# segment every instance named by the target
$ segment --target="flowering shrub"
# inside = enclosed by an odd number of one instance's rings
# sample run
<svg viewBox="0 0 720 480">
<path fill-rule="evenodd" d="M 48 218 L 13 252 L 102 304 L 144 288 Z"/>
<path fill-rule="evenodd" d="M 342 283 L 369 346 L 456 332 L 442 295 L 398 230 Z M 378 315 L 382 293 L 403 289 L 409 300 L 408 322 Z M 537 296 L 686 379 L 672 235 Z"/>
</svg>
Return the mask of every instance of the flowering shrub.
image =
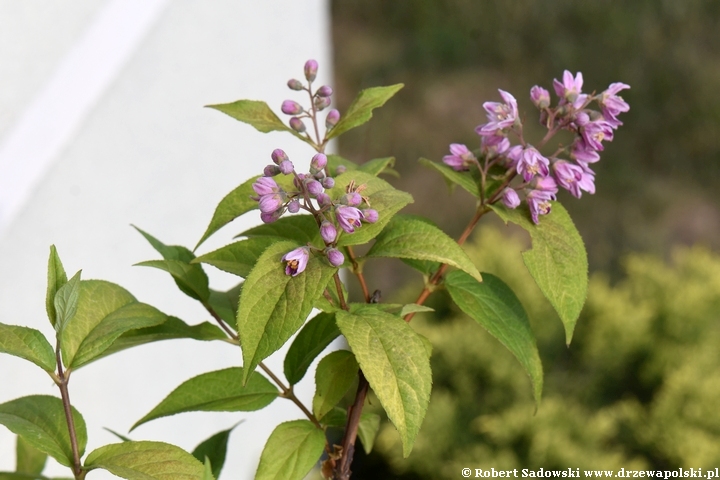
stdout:
<svg viewBox="0 0 720 480">
<path fill-rule="evenodd" d="M 422 304 L 437 288 L 445 288 L 459 308 L 512 352 L 530 378 L 535 401 L 540 402 L 544 372 L 527 315 L 514 293 L 498 276 L 482 273 L 461 248 L 482 216 L 491 212 L 528 230 L 534 246 L 522 256 L 529 273 L 561 317 L 568 344 L 587 293 L 587 260 L 583 243 L 567 213 L 556 200 L 558 185 L 579 198 L 583 191 L 594 194 L 594 172 L 589 168 L 621 122 L 616 117 L 630 107 L 616 94 L 629 86 L 617 82 L 599 95 L 582 93 L 582 75 L 567 72 L 552 84 L 560 101 L 552 108 L 549 91 L 535 85 L 529 94 L 548 133 L 534 146 L 526 141 L 516 99 L 500 89 L 501 102 L 485 102 L 488 121 L 475 129 L 480 137 L 478 150 L 454 143 L 442 163 L 419 160 L 478 198 L 476 212 L 456 242 L 427 219 L 398 213 L 414 199 L 378 177 L 392 169 L 394 158 L 375 159 L 360 165 L 324 151 L 330 140 L 366 122 L 402 85 L 364 89 L 344 114 L 331 107 L 332 87 L 313 87 L 319 65 L 310 59 L 304 67 L 305 81 L 290 79 L 289 89 L 307 94 L 307 104 L 286 99 L 279 109 L 290 117 L 286 125 L 264 102 L 245 100 L 211 107 L 263 131 L 286 131 L 316 150 L 307 172 L 299 172 L 283 149 L 275 149 L 262 175 L 246 181 L 221 200 L 197 246 L 239 216 L 258 209 L 262 224 L 239 234 L 243 239 L 199 256 L 186 247 L 167 245 L 138 229 L 163 258 L 139 263 L 168 272 L 182 292 L 200 302 L 216 322 L 191 326 L 138 301 L 120 286 L 104 281 L 80 279 L 80 271 L 69 280 L 55 248 L 51 246 L 46 303 L 48 317 L 57 332 L 54 347 L 39 331 L 26 327 L 0 324 L 0 351 L 27 359 L 46 371 L 58 386 L 62 397 L 28 396 L 0 405 L 0 422 L 18 435 L 18 457 L 27 458 L 13 478 L 39 478 L 48 455 L 70 468 L 76 480 L 97 468 L 131 480 L 158 478 L 212 479 L 218 477 L 226 457 L 228 430 L 201 442 L 191 454 L 166 443 L 128 440 L 99 448 L 85 456 L 87 434 L 82 416 L 71 406 L 68 387 L 71 372 L 104 356 L 137 345 L 172 338 L 225 341 L 240 346 L 244 364 L 190 378 L 132 427 L 166 416 L 189 411 L 254 411 L 282 398 L 295 404 L 304 418 L 280 424 L 267 440 L 256 475 L 256 479 L 302 479 L 319 462 L 324 478 L 349 479 L 357 439 L 370 452 L 382 418 L 362 411 L 370 387 L 400 435 L 404 456 L 410 454 L 428 407 L 431 392 L 430 343 L 409 325 L 416 313 L 430 310 Z M 369 287 L 362 272 L 366 258 L 398 258 L 423 275 L 425 285 L 413 304 L 381 304 L 381 293 Z M 316 368 L 316 391 L 311 405 L 305 405 L 292 390 L 330 343 L 342 334 L 350 348 L 323 355 Z M 240 277 L 238 286 L 224 293 L 210 289 L 202 264 L 209 264 Z M 284 380 L 263 361 L 294 337 L 284 361 Z M 551 138 L 562 129 L 574 133 L 574 141 L 545 156 L 542 152 Z M 338 271 L 347 268 L 359 281 L 363 298 L 350 299 Z M 361 256 L 353 248 L 373 241 L 372 246 Z M 342 431 L 342 440 L 335 445 L 329 431 Z M 351 403 L 343 400 L 354 386 L 357 390 Z"/>
</svg>

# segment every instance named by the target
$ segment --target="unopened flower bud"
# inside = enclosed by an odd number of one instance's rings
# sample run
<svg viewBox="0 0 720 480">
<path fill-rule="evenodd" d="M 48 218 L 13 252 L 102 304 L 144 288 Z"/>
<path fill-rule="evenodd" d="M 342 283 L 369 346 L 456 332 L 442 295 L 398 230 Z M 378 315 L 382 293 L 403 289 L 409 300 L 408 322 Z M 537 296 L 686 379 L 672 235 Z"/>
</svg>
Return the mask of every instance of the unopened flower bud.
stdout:
<svg viewBox="0 0 720 480">
<path fill-rule="evenodd" d="M 318 65 L 317 61 L 310 59 L 305 63 L 304 68 L 304 74 L 306 79 L 310 82 L 314 81 L 317 75 Z"/>
<path fill-rule="evenodd" d="M 313 101 L 314 106 L 317 111 L 321 111 L 328 107 L 329 106 L 331 102 L 329 98 L 325 97 L 315 97 Z"/>
<path fill-rule="evenodd" d="M 284 160 L 279 164 L 279 169 L 283 174 L 287 175 L 293 172 L 294 170 L 294 166 L 290 160 Z"/>
<path fill-rule="evenodd" d="M 332 266 L 337 267 L 341 266 L 344 262 L 344 255 L 338 249 L 334 248 L 328 248 L 325 252 L 327 256 L 329 262 Z"/>
<path fill-rule="evenodd" d="M 275 176 L 279 174 L 280 173 L 280 169 L 278 166 L 274 165 L 267 165 L 264 169 L 263 174 L 264 176 L 269 177 Z"/>
<path fill-rule="evenodd" d="M 303 112 L 302 106 L 296 102 L 291 100 L 286 100 L 282 102 L 281 110 L 282 112 L 289 115 L 297 115 Z"/>
<path fill-rule="evenodd" d="M 316 168 L 314 169 L 320 170 L 324 169 L 327 164 L 327 156 L 321 153 L 318 153 L 312 157 L 311 164 L 310 163 L 311 168 Z"/>
<path fill-rule="evenodd" d="M 514 189 L 510 188 L 505 188 L 502 195 L 502 200 L 504 205 L 509 208 L 513 209 L 517 208 L 520 204 L 520 199 L 517 193 Z"/>
<path fill-rule="evenodd" d="M 335 175 L 339 175 L 346 172 L 347 168 L 347 167 L 343 165 L 339 165 L 337 168 L 336 166 Z"/>
<path fill-rule="evenodd" d="M 309 180 L 306 184 L 308 193 L 313 196 L 317 196 L 318 194 L 323 193 L 323 188 L 321 184 L 321 183 L 316 180 Z"/>
<path fill-rule="evenodd" d="M 318 96 L 323 97 L 329 97 L 332 95 L 333 91 L 331 87 L 327 85 L 323 85 L 316 92 Z"/>
<path fill-rule="evenodd" d="M 379 216 L 378 212 L 376 210 L 372 209 L 366 209 L 362 210 L 363 220 L 369 223 L 374 223 L 378 220 Z"/>
<path fill-rule="evenodd" d="M 292 117 L 289 122 L 291 128 L 296 131 L 296 132 L 301 133 L 305 132 L 306 128 L 305 124 L 297 117 Z"/>
<path fill-rule="evenodd" d="M 354 207 L 362 203 L 362 196 L 356 192 L 352 192 L 347 194 L 341 199 L 341 203 Z"/>
<path fill-rule="evenodd" d="M 276 149 L 272 151 L 271 157 L 272 159 L 275 164 L 278 165 L 283 161 L 289 159 L 286 153 L 281 149 Z"/>
<path fill-rule="evenodd" d="M 291 213 L 296 213 L 300 210 L 300 205 L 297 199 L 292 199 L 287 205 L 287 210 Z"/>
<path fill-rule="evenodd" d="M 322 206 L 330 205 L 332 203 L 331 198 L 327 194 L 323 192 L 324 193 L 319 193 L 316 197 L 317 200 L 319 205 Z"/>
<path fill-rule="evenodd" d="M 320 228 L 320 232 L 322 237 L 326 244 L 330 244 L 334 242 L 337 236 L 337 231 L 334 225 L 327 221 L 323 221 Z"/>
<path fill-rule="evenodd" d="M 299 91 L 303 89 L 303 85 L 302 82 L 296 79 L 291 79 L 287 82 L 287 86 L 292 90 Z"/>
<path fill-rule="evenodd" d="M 261 212 L 260 217 L 263 223 L 272 223 L 279 219 L 284 211 L 280 209 L 269 213 Z"/>
<path fill-rule="evenodd" d="M 331 177 L 327 177 L 322 180 L 322 184 L 324 188 L 329 189 L 333 188 L 335 184 L 335 182 L 333 178 Z"/>
<path fill-rule="evenodd" d="M 305 174 L 299 173 L 298 172 L 293 179 L 293 183 L 296 188 L 300 189 L 302 184 L 305 177 Z"/>
<path fill-rule="evenodd" d="M 335 126 L 338 122 L 340 118 L 340 113 L 337 109 L 333 109 L 329 111 L 327 115 L 325 124 L 327 129 L 330 129 Z"/>
<path fill-rule="evenodd" d="M 545 89 L 536 85 L 531 88 L 530 92 L 530 96 L 532 101 L 537 108 L 542 109 L 547 108 L 550 104 L 550 97 L 549 92 Z"/>
</svg>

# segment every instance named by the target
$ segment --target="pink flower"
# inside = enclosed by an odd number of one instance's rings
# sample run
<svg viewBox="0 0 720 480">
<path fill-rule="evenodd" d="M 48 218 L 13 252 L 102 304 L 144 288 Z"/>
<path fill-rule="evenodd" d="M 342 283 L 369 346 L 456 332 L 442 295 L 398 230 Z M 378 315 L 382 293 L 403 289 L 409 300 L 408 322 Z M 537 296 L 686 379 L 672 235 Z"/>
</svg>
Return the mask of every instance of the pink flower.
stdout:
<svg viewBox="0 0 720 480">
<path fill-rule="evenodd" d="M 484 154 L 489 157 L 493 157 L 497 155 L 501 155 L 507 151 L 510 147 L 510 140 L 504 135 L 497 135 L 494 134 L 490 135 L 485 135 L 481 137 L 481 148 Z"/>
<path fill-rule="evenodd" d="M 581 193 L 580 182 L 583 177 L 583 171 L 581 167 L 562 160 L 559 160 L 552 165 L 553 171 L 553 175 L 559 185 L 568 190 L 571 194 L 577 198 L 581 198 Z"/>
<path fill-rule="evenodd" d="M 345 232 L 350 234 L 354 232 L 356 229 L 361 227 L 361 220 L 363 216 L 362 212 L 357 208 L 352 206 L 345 206 L 341 205 L 335 209 L 336 217 L 339 225 Z"/>
<path fill-rule="evenodd" d="M 539 215 L 545 215 L 551 212 L 551 205 L 550 201 L 554 196 L 550 192 L 539 190 L 531 190 L 526 196 L 532 220 L 535 224 L 539 224 Z"/>
<path fill-rule="evenodd" d="M 276 193 L 278 193 L 280 189 L 276 182 L 270 177 L 261 177 L 253 183 L 252 187 L 255 192 L 259 195 L 266 195 Z"/>
<path fill-rule="evenodd" d="M 599 95 L 598 102 L 601 107 L 604 118 L 614 129 L 623 124 L 616 118 L 619 114 L 629 111 L 630 107 L 617 93 L 622 90 L 631 88 L 626 84 L 617 82 L 619 83 L 612 83 L 607 90 L 606 90 Z"/>
<path fill-rule="evenodd" d="M 562 83 L 556 79 L 553 80 L 553 86 L 557 96 L 573 105 L 574 108 L 579 109 L 584 105 L 587 99 L 587 95 L 581 93 L 583 82 L 583 77 L 581 72 L 578 72 L 574 78 L 568 70 L 565 70 L 563 74 L 563 81 Z"/>
<path fill-rule="evenodd" d="M 612 141 L 614 136 L 613 127 L 602 117 L 590 121 L 590 117 L 585 112 L 580 112 L 576 118 L 576 122 L 579 127 L 579 131 L 586 146 L 591 149 L 598 151 L 604 150 L 603 141 Z"/>
<path fill-rule="evenodd" d="M 286 275 L 296 276 L 304 271 L 307 266 L 309 258 L 309 247 L 299 247 L 284 255 L 280 261 L 286 262 L 285 271 Z"/>
<path fill-rule="evenodd" d="M 451 155 L 447 155 L 443 157 L 443 162 L 452 168 L 457 171 L 468 171 L 470 164 L 474 162 L 477 163 L 477 160 L 473 153 L 463 144 L 451 144 L 450 149 Z"/>
<path fill-rule="evenodd" d="M 494 135 L 497 130 L 501 130 L 512 127 L 518 117 L 517 101 L 511 94 L 502 90 L 498 90 L 505 103 L 493 102 L 484 102 L 483 107 L 487 113 L 488 123 L 477 127 L 476 132 L 480 135 Z"/>
<path fill-rule="evenodd" d="M 550 104 L 550 96 L 549 92 L 545 89 L 536 85 L 531 88 L 530 92 L 530 96 L 533 103 L 537 108 L 542 109 L 547 108 Z"/>
<path fill-rule="evenodd" d="M 549 160 L 540 154 L 538 150 L 531 146 L 517 150 L 514 146 L 507 155 L 515 162 L 517 173 L 522 175 L 524 180 L 528 182 L 538 175 L 545 178 L 549 173 Z"/>
</svg>

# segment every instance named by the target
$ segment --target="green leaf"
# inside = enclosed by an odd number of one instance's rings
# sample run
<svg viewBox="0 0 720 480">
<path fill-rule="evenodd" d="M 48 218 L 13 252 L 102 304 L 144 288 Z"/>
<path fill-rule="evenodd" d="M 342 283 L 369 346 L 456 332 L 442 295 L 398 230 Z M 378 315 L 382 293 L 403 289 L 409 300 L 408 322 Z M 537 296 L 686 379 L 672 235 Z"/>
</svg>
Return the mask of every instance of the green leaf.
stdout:
<svg viewBox="0 0 720 480">
<path fill-rule="evenodd" d="M 327 168 L 332 176 L 336 176 L 335 173 L 338 167 L 343 166 L 345 167 L 347 171 L 356 170 L 359 166 L 355 163 L 338 155 L 331 154 L 327 156 Z"/>
<path fill-rule="evenodd" d="M 389 222 L 387 226 L 377 238 L 375 244 L 365 256 L 370 257 L 381 257 L 408 258 L 418 260 L 425 260 L 444 263 L 462 270 L 471 275 L 479 281 L 482 281 L 482 277 L 475 266 L 467 255 L 457 243 L 440 229 L 425 221 L 413 216 L 403 215 L 397 215 Z"/>
<path fill-rule="evenodd" d="M 284 373 L 286 378 L 291 385 L 298 383 L 304 376 L 313 360 L 336 338 L 341 334 L 336 324 L 334 313 L 320 313 L 305 324 L 296 337 L 288 350 L 284 360 Z"/>
<path fill-rule="evenodd" d="M 431 312 L 435 309 L 426 306 L 413 303 L 407 304 L 403 306 L 399 314 L 400 318 L 411 313 Z"/>
<path fill-rule="evenodd" d="M 211 472 L 215 478 L 219 477 L 225 462 L 227 453 L 227 446 L 230 434 L 235 427 L 234 425 L 232 428 L 216 433 L 201 443 L 193 450 L 192 455 L 197 459 L 204 462 L 208 462 L 211 466 Z"/>
<path fill-rule="evenodd" d="M 336 406 L 332 409 L 321 419 L 318 420 L 322 425 L 330 427 L 344 428 L 346 424 L 347 420 L 347 413 L 346 409 L 342 408 Z"/>
<path fill-rule="evenodd" d="M 77 312 L 72 320 L 64 326 L 61 336 L 61 352 L 64 365 L 71 368 L 77 368 L 95 359 L 111 346 L 114 341 L 124 333 L 130 330 L 158 325 L 164 322 L 167 317 L 155 308 L 137 301 L 127 290 L 113 283 L 97 280 L 81 281 L 78 290 Z"/>
<path fill-rule="evenodd" d="M 220 201 L 206 230 L 194 249 L 195 251 L 208 238 L 224 226 L 245 213 L 258 208 L 258 202 L 251 197 L 256 195 L 251 185 L 261 176 L 254 176 L 233 190 Z"/>
<path fill-rule="evenodd" d="M 37 449 L 21 436 L 16 436 L 16 472 L 31 475 L 40 475 L 44 469 L 47 459 L 47 454 Z"/>
<path fill-rule="evenodd" d="M 339 299 L 334 279 L 331 278 L 326 287 L 326 290 L 329 295 L 330 300 L 326 297 L 325 292 L 315 301 L 314 308 L 315 308 L 323 312 L 330 313 L 336 312 L 337 310 L 341 309 L 340 305 L 341 303 Z M 345 286 L 341 281 L 341 287 L 343 294 L 344 299 L 348 299 L 348 293 Z"/>
<path fill-rule="evenodd" d="M 279 424 L 270 436 L 263 450 L 256 475 L 254 480 L 302 480 L 318 461 L 324 450 L 325 444 L 325 437 L 324 432 L 316 427 L 309 420 L 296 420 Z"/>
<path fill-rule="evenodd" d="M 67 323 L 73 318 L 76 313 L 78 300 L 79 290 L 81 271 L 78 271 L 74 276 L 57 291 L 54 299 L 54 303 L 56 314 L 56 320 L 54 325 L 57 332 L 61 333 Z"/>
<path fill-rule="evenodd" d="M 276 240 L 270 237 L 255 237 L 233 243 L 194 259 L 191 263 L 204 263 L 212 265 L 219 269 L 238 276 L 245 278 L 253 267 L 264 250 Z"/>
<path fill-rule="evenodd" d="M 452 185 L 458 185 L 477 198 L 480 198 L 479 187 L 476 179 L 468 172 L 458 172 L 443 164 L 435 162 L 425 158 L 420 158 L 419 162 L 423 165 L 434 169 L 443 175 L 448 182 Z"/>
<path fill-rule="evenodd" d="M 385 312 L 371 305 L 353 305 L 350 312 L 341 311 L 336 313 L 338 326 L 346 338 L 365 376 L 400 435 L 405 458 L 409 455 L 428 407 L 432 380 L 429 359 L 423 342 L 410 326 L 397 316 Z"/>
<path fill-rule="evenodd" d="M 56 365 L 55 354 L 52 347 L 42 333 L 37 330 L 23 326 L 7 325 L 0 323 L 0 353 L 5 353 L 25 359 L 37 365 L 48 372 L 54 372 Z"/>
<path fill-rule="evenodd" d="M 113 430 L 106 427 L 102 427 L 105 428 L 103 429 L 109 432 L 124 442 L 129 442 L 134 441 L 128 437 L 121 434 Z"/>
<path fill-rule="evenodd" d="M 54 301 L 57 291 L 68 281 L 67 276 L 55 246 L 51 245 L 50 250 L 50 254 L 48 262 L 48 267 L 46 299 L 46 310 L 51 324 L 55 327 L 56 317 L 56 311 Z"/>
<path fill-rule="evenodd" d="M 358 167 L 359 170 L 376 176 L 384 172 L 395 172 L 392 168 L 395 164 L 395 157 L 386 157 L 384 158 L 373 159 L 364 163 Z"/>
<path fill-rule="evenodd" d="M 274 222 L 257 226 L 240 233 L 238 237 L 243 236 L 252 238 L 259 237 L 272 237 L 273 241 L 280 239 L 292 240 L 302 245 L 310 243 L 319 246 L 324 244 L 321 240 L 319 228 L 312 215 L 303 215 L 302 214 L 283 217 Z"/>
<path fill-rule="evenodd" d="M 588 284 L 588 265 L 587 254 L 581 237 L 564 207 L 559 202 L 553 202 L 551 213 L 542 217 L 538 226 L 533 223 L 526 208 L 512 210 L 500 205 L 492 206 L 493 210 L 507 223 L 509 221 L 522 227 L 531 235 L 532 249 L 522 254 L 525 265 L 542 292 L 557 312 L 564 325 L 566 336 L 566 344 L 570 344 L 576 323 L 587 296 Z"/>
<path fill-rule="evenodd" d="M 339 350 L 330 353 L 319 362 L 316 372 L 316 391 L 313 400 L 313 412 L 318 419 L 322 418 L 326 413 L 333 409 L 349 390 L 357 378 L 358 370 L 358 364 L 352 352 L 345 350 Z"/>
<path fill-rule="evenodd" d="M 208 301 L 209 306 L 232 328 L 236 328 L 237 306 L 238 308 L 239 297 L 242 290 L 243 282 L 240 282 L 239 284 L 227 291 L 220 291 L 210 290 L 210 295 Z"/>
<path fill-rule="evenodd" d="M 252 100 L 240 100 L 235 102 L 226 104 L 209 105 L 206 107 L 215 109 L 224 113 L 242 122 L 250 125 L 260 132 L 265 133 L 276 131 L 284 131 L 292 134 L 301 140 L 306 141 L 305 137 L 299 134 L 285 125 L 282 121 L 270 108 L 265 102 Z"/>
<path fill-rule="evenodd" d="M 481 325 L 511 351 L 525 369 L 531 379 L 535 401 L 539 406 L 543 383 L 543 370 L 535 339 L 526 314 L 520 302 L 510 288 L 496 276 L 484 273 L 485 282 L 480 283 L 463 272 L 455 271 L 448 274 L 445 279 L 445 285 L 453 300 L 465 313 Z"/>
<path fill-rule="evenodd" d="M 130 480 L 202 480 L 206 479 L 204 465 L 189 453 L 176 446 L 160 442 L 140 441 L 133 441 L 107 445 L 99 448 L 90 453 L 85 462 L 85 468 L 90 469 L 102 468 L 117 476 Z"/>
<path fill-rule="evenodd" d="M 24 440 L 41 452 L 51 456 L 61 464 L 71 468 L 73 456 L 63 404 L 59 398 L 41 395 L 35 395 L 19 398 L 0 405 L 0 423 L 17 435 L 22 436 Z M 85 422 L 80 414 L 75 408 L 71 406 L 75 427 L 79 454 L 83 455 L 87 441 L 87 434 Z"/>
<path fill-rule="evenodd" d="M 402 83 L 390 86 L 369 88 L 361 91 L 348 108 L 339 121 L 327 135 L 328 140 L 336 137 L 351 129 L 361 125 L 370 120 L 373 110 L 382 106 L 404 86 Z"/>
<path fill-rule="evenodd" d="M 243 367 L 233 367 L 225 369 L 206 373 L 195 377 L 183 383 L 169 394 L 166 398 L 146 415 L 133 425 L 131 431 L 142 424 L 155 419 L 180 413 L 194 411 L 253 411 L 262 409 L 278 397 L 278 390 L 264 377 L 258 373 L 250 375 L 246 385 L 242 385 Z"/>
<path fill-rule="evenodd" d="M 358 436 L 360 439 L 365 453 L 369 455 L 371 453 L 380 425 L 380 416 L 373 413 L 362 413 L 358 427 Z"/>
<path fill-rule="evenodd" d="M 311 311 L 315 300 L 321 296 L 328 282 L 337 269 L 330 266 L 324 258 L 311 255 L 305 271 L 294 277 L 285 274 L 284 266 L 280 258 L 298 246 L 294 242 L 284 241 L 277 243 L 266 249 L 245 281 L 240 299 L 237 320 L 238 330 L 242 347 L 245 381 L 247 377 L 261 361 L 277 350 L 300 328 Z"/>
</svg>

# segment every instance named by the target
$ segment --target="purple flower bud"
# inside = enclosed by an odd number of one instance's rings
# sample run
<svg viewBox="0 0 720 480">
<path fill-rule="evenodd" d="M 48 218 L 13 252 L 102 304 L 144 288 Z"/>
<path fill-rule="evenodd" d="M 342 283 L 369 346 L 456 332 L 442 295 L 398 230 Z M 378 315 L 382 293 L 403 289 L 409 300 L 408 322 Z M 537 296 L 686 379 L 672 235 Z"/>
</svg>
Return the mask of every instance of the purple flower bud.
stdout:
<svg viewBox="0 0 720 480">
<path fill-rule="evenodd" d="M 335 184 L 335 182 L 333 178 L 331 177 L 327 177 L 322 180 L 322 184 L 324 188 L 329 189 L 333 188 Z"/>
<path fill-rule="evenodd" d="M 320 170 L 324 169 L 327 164 L 327 156 L 321 153 L 318 153 L 312 157 L 311 164 L 310 163 L 311 168 L 316 168 L 314 169 Z"/>
<path fill-rule="evenodd" d="M 305 179 L 305 174 L 299 173 L 298 172 L 293 179 L 293 184 L 294 184 L 296 188 L 300 189 L 304 179 Z"/>
<path fill-rule="evenodd" d="M 342 165 L 338 165 L 340 166 L 337 166 L 335 171 L 335 175 L 339 175 L 345 173 L 347 169 L 346 166 Z"/>
<path fill-rule="evenodd" d="M 315 97 L 313 101 L 314 106 L 317 111 L 321 111 L 328 107 L 329 106 L 331 102 L 329 98 L 325 97 Z"/>
<path fill-rule="evenodd" d="M 331 87 L 327 85 L 323 85 L 316 92 L 318 96 L 323 97 L 329 97 L 332 95 L 333 91 Z"/>
<path fill-rule="evenodd" d="M 296 276 L 304 271 L 307 266 L 309 258 L 309 247 L 299 247 L 284 255 L 280 261 L 286 262 L 285 271 L 286 275 Z"/>
<path fill-rule="evenodd" d="M 289 159 L 286 153 L 281 149 L 276 149 L 272 151 L 271 157 L 272 159 L 275 164 L 278 165 L 283 161 Z"/>
<path fill-rule="evenodd" d="M 264 168 L 263 175 L 267 177 L 271 177 L 279 174 L 280 173 L 280 169 L 278 166 L 274 165 L 268 165 Z"/>
<path fill-rule="evenodd" d="M 361 195 L 356 192 L 351 192 L 341 197 L 341 203 L 354 207 L 361 204 L 363 200 Z"/>
<path fill-rule="evenodd" d="M 290 160 L 284 160 L 279 164 L 279 169 L 284 175 L 288 175 L 294 171 L 294 166 Z"/>
<path fill-rule="evenodd" d="M 550 97 L 549 92 L 545 89 L 536 85 L 531 88 L 530 92 L 530 96 L 533 103 L 538 109 L 542 109 L 547 108 L 550 104 Z"/>
<path fill-rule="evenodd" d="M 305 132 L 306 128 L 306 127 L 302 121 L 297 117 L 292 117 L 289 122 L 291 128 L 296 131 L 296 132 L 301 133 Z"/>
<path fill-rule="evenodd" d="M 252 187 L 256 194 L 263 196 L 279 192 L 279 188 L 277 184 L 272 178 L 268 177 L 260 177 L 257 181 L 253 183 Z"/>
<path fill-rule="evenodd" d="M 355 229 L 361 227 L 362 212 L 358 208 L 351 206 L 338 206 L 335 211 L 337 220 L 341 228 L 347 233 L 353 233 Z"/>
<path fill-rule="evenodd" d="M 283 213 L 282 209 L 275 211 L 271 213 L 261 213 L 260 217 L 263 222 L 266 223 L 272 223 L 279 219 Z"/>
<path fill-rule="evenodd" d="M 282 112 L 289 115 L 297 115 L 303 112 L 302 106 L 296 102 L 291 100 L 286 100 L 282 102 L 281 110 Z"/>
<path fill-rule="evenodd" d="M 513 209 L 517 208 L 520 204 L 520 199 L 517 193 L 514 189 L 510 188 L 505 188 L 503 192 L 502 199 L 504 205 L 509 208 Z"/>
<path fill-rule="evenodd" d="M 297 199 L 293 199 L 287 204 L 287 208 L 289 212 L 294 214 L 298 212 L 300 208 L 300 204 Z"/>
<path fill-rule="evenodd" d="M 313 196 L 317 196 L 318 194 L 323 193 L 323 188 L 321 184 L 321 183 L 316 180 L 310 180 L 306 182 L 306 184 L 307 190 L 309 194 Z"/>
<path fill-rule="evenodd" d="M 333 109 L 328 112 L 326 119 L 325 125 L 327 129 L 330 129 L 335 126 L 338 122 L 340 118 L 340 113 L 337 109 Z"/>
<path fill-rule="evenodd" d="M 270 194 L 266 195 L 262 195 L 259 200 L 259 207 L 262 213 L 271 213 L 281 208 L 283 201 L 283 197 L 279 194 Z"/>
<path fill-rule="evenodd" d="M 316 196 L 316 200 L 317 200 L 319 205 L 322 206 L 330 205 L 332 202 L 330 196 L 325 193 L 321 193 Z"/>
<path fill-rule="evenodd" d="M 338 249 L 334 248 L 327 248 L 325 251 L 329 262 L 332 266 L 337 267 L 341 266 L 344 262 L 344 255 Z"/>
<path fill-rule="evenodd" d="M 326 244 L 330 244 L 334 242 L 337 236 L 337 231 L 334 225 L 327 221 L 323 221 L 320 228 L 320 232 L 322 237 Z"/>
<path fill-rule="evenodd" d="M 287 82 L 287 86 L 292 90 L 299 91 L 303 89 L 303 85 L 302 82 L 296 79 L 291 79 Z"/>
<path fill-rule="evenodd" d="M 363 211 L 362 209 L 363 220 L 369 223 L 374 223 L 378 220 L 379 216 L 378 212 L 374 209 L 364 209 Z"/>
<path fill-rule="evenodd" d="M 314 81 L 317 75 L 318 65 L 317 61 L 310 59 L 305 63 L 304 68 L 304 74 L 306 79 L 310 82 Z"/>
</svg>

